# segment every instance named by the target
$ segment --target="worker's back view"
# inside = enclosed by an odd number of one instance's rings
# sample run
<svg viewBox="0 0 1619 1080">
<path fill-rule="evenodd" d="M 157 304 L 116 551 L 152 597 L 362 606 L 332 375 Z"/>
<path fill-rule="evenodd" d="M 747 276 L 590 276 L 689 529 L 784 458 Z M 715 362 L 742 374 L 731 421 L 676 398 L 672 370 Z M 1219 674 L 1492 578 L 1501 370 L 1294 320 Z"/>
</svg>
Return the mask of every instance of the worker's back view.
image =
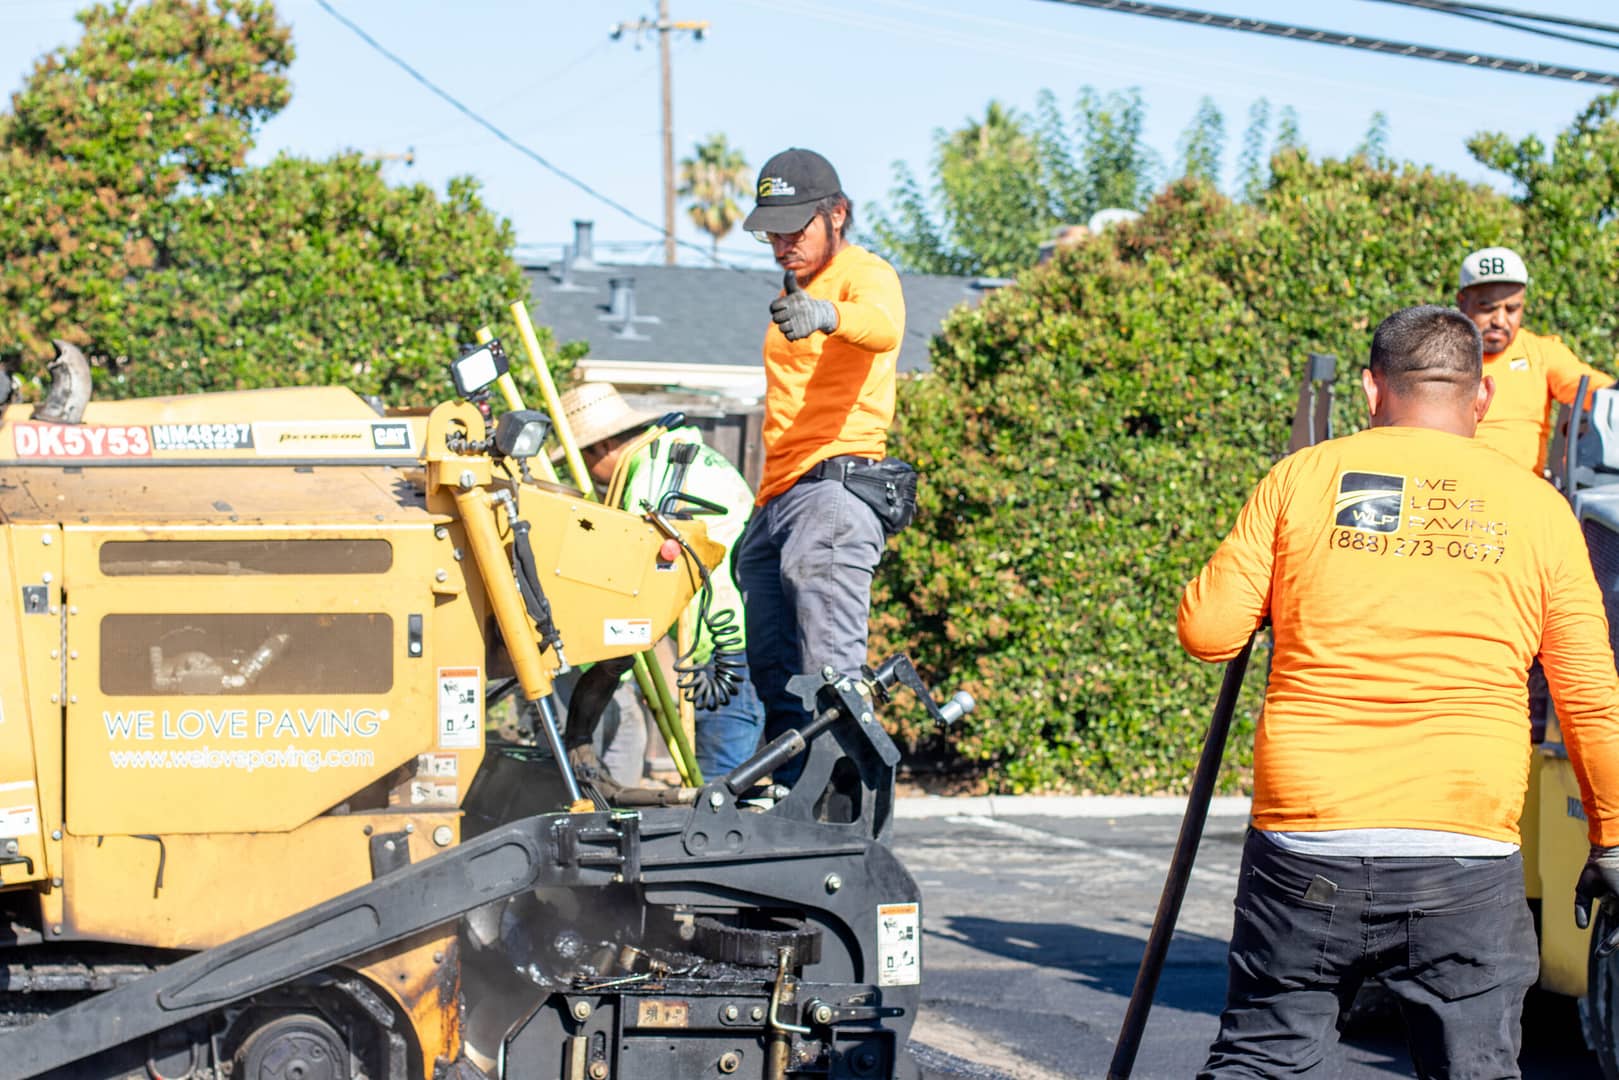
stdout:
<svg viewBox="0 0 1619 1080">
<path fill-rule="evenodd" d="M 1472 435 L 1494 388 L 1483 375 L 1480 333 L 1458 312 L 1427 306 L 1398 312 L 1378 327 L 1364 381 L 1373 427 L 1285 458 L 1259 483 L 1228 537 L 1182 598 L 1178 630 L 1188 651 L 1205 661 L 1234 657 L 1266 617 L 1273 622 L 1275 654 L 1255 751 L 1255 798 L 1236 905 L 1227 1005 L 1203 1077 L 1291 1076 L 1318 1068 L 1338 1018 L 1363 979 L 1378 978 L 1400 1001 L 1420 1076 L 1515 1077 L 1523 996 L 1538 970 L 1534 929 L 1525 899 L 1517 828 L 1528 773 L 1527 669 L 1540 652 L 1580 783 L 1594 851 L 1578 887 L 1581 904 L 1619 883 L 1619 690 L 1603 607 L 1576 522 L 1552 488 Z"/>
</svg>

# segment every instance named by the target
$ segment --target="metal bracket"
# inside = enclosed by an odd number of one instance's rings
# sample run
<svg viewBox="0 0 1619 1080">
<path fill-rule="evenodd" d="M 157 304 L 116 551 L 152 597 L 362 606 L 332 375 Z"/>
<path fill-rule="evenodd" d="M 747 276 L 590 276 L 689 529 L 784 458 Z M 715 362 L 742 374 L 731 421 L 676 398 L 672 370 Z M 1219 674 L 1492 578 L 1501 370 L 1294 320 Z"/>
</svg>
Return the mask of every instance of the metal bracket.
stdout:
<svg viewBox="0 0 1619 1080">
<path fill-rule="evenodd" d="M 411 864 L 408 834 L 402 831 L 387 833 L 379 833 L 370 837 L 370 857 L 373 880 Z"/>
<path fill-rule="evenodd" d="M 47 614 L 49 610 L 49 587 L 45 585 L 24 585 L 22 589 L 22 605 L 24 614 Z"/>
<path fill-rule="evenodd" d="M 641 874 L 640 814 L 636 813 L 618 813 L 613 815 L 612 824 L 606 827 L 588 826 L 574 826 L 564 818 L 553 824 L 558 864 L 583 868 L 618 867 L 615 881 L 636 882 Z"/>
</svg>

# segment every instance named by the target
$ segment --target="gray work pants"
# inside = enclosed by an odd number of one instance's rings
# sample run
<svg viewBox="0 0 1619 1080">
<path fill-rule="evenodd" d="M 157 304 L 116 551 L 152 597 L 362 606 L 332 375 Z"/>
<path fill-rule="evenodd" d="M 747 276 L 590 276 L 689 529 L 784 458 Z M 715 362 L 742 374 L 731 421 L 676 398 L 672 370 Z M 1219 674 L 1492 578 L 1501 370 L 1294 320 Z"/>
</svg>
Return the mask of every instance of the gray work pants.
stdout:
<svg viewBox="0 0 1619 1080">
<path fill-rule="evenodd" d="M 787 691 L 787 681 L 796 674 L 818 673 L 828 665 L 841 674 L 857 674 L 866 662 L 871 579 L 885 548 L 885 534 L 876 513 L 837 481 L 805 478 L 758 509 L 751 518 L 734 557 L 736 576 L 742 593 L 747 632 L 747 654 L 752 679 L 765 710 L 765 742 L 811 719 L 800 700 Z M 776 773 L 776 780 L 791 783 L 802 769 L 801 760 Z"/>
</svg>

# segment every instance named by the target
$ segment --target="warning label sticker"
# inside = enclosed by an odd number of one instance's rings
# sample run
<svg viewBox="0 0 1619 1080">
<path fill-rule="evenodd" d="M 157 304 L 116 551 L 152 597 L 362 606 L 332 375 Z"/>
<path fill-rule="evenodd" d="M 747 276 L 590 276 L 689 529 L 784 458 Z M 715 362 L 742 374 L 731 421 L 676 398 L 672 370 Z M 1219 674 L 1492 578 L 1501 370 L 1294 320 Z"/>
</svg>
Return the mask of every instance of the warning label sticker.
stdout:
<svg viewBox="0 0 1619 1080">
<path fill-rule="evenodd" d="M 459 756 L 453 753 L 418 755 L 417 772 L 419 777 L 455 778 L 458 774 Z"/>
<path fill-rule="evenodd" d="M 920 924 L 919 903 L 879 905 L 877 922 L 878 986 L 898 986 L 919 985 L 921 972 L 920 941 L 919 928 Z"/>
<path fill-rule="evenodd" d="M 429 780 L 415 779 L 410 784 L 410 801 L 412 806 L 443 807 L 455 806 L 459 803 L 458 786 L 453 784 L 437 784 Z"/>
<path fill-rule="evenodd" d="M 0 836 L 11 838 L 33 835 L 39 833 L 39 824 L 38 813 L 35 807 L 31 805 L 14 807 L 0 807 Z"/>
<path fill-rule="evenodd" d="M 652 623 L 650 619 L 605 619 L 603 643 L 610 646 L 631 645 L 650 645 L 652 641 Z"/>
<path fill-rule="evenodd" d="M 475 668 L 439 668 L 437 683 L 437 718 L 438 746 L 443 749 L 476 749 L 480 744 L 483 714 L 480 669 Z"/>
</svg>

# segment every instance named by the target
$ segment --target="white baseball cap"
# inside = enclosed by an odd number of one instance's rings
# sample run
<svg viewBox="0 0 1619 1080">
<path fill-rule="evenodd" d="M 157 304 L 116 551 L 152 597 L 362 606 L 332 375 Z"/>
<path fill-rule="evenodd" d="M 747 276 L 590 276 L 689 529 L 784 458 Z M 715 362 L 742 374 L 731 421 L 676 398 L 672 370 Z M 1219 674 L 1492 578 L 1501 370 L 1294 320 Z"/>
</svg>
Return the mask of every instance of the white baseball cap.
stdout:
<svg viewBox="0 0 1619 1080">
<path fill-rule="evenodd" d="M 1521 257 L 1512 249 L 1498 246 L 1477 250 L 1466 256 L 1462 263 L 1459 278 L 1459 288 L 1464 289 L 1477 284 L 1504 282 L 1527 285 L 1529 278 L 1526 266 Z"/>
</svg>

